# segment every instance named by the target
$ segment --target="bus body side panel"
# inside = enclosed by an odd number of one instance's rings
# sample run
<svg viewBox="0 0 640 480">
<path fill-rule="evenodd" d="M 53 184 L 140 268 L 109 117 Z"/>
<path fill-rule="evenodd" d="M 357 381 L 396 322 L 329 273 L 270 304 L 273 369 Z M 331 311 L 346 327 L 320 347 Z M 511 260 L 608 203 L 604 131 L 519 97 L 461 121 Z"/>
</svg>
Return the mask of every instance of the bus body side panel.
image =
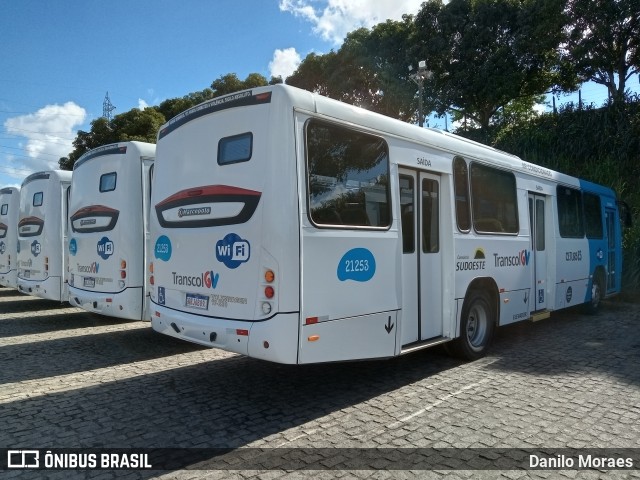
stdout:
<svg viewBox="0 0 640 480">
<path fill-rule="evenodd" d="M 562 200 L 558 195 L 564 195 L 562 185 L 578 190 L 582 182 L 576 179 L 565 181 L 558 189 L 553 208 L 555 213 L 554 230 L 556 246 L 556 282 L 555 286 L 556 294 L 554 309 L 560 309 L 579 305 L 591 299 L 591 291 L 590 287 L 595 267 L 599 262 L 597 258 L 597 252 L 602 246 L 603 240 L 588 240 L 583 232 L 574 238 L 567 234 L 563 237 L 561 233 L 561 222 L 567 224 L 570 231 L 571 222 L 561 216 L 559 204 Z"/>
<path fill-rule="evenodd" d="M 74 170 L 69 217 L 71 226 L 68 252 L 70 260 L 69 270 L 70 276 L 69 299 L 71 304 L 95 313 L 134 320 L 143 320 L 145 313 L 145 291 L 146 269 L 144 262 L 145 254 L 145 226 L 143 198 L 143 157 L 152 158 L 155 153 L 155 146 L 139 142 L 128 142 L 101 147 L 91 151 L 78 161 Z"/>
<path fill-rule="evenodd" d="M 389 357 L 396 354 L 397 317 L 400 306 L 397 285 L 399 281 L 398 258 L 399 246 L 398 233 L 391 208 L 389 214 L 390 227 L 386 229 L 317 227 L 310 219 L 307 203 L 307 173 L 306 158 L 302 155 L 299 183 L 301 187 L 300 206 L 301 240 L 302 244 L 301 259 L 302 276 L 301 283 L 302 310 L 301 314 L 300 363 L 309 363 L 371 358 Z M 378 202 L 376 187 L 364 187 L 364 200 L 369 220 L 376 210 L 374 203 Z M 311 117 L 300 114 L 297 118 L 297 142 L 305 146 L 305 126 Z M 347 124 L 335 124 L 348 130 Z"/>
<path fill-rule="evenodd" d="M 150 267 L 152 271 L 150 314 L 153 328 L 161 333 L 208 346 L 284 363 L 297 363 L 297 351 L 299 296 L 297 199 L 295 150 L 292 123 L 293 104 L 286 98 L 275 98 L 261 104 L 256 92 L 249 92 L 249 103 L 216 111 L 217 100 L 210 103 L 212 113 L 201 115 L 203 108 L 188 111 L 175 119 L 187 118 L 185 123 L 171 131 L 171 121 L 159 134 L 150 217 Z M 227 145 L 237 144 L 246 150 L 241 158 L 226 163 L 223 154 Z"/>
<path fill-rule="evenodd" d="M 622 236 L 619 212 L 615 194 L 611 189 L 584 181 L 580 181 L 582 191 L 599 196 L 601 209 L 600 213 L 602 224 L 602 238 L 588 238 L 588 248 L 590 283 L 583 302 L 591 302 L 593 282 L 597 280 L 594 276 L 598 274 L 602 276 L 599 280 L 603 282 L 601 296 L 607 296 L 617 294 L 621 291 L 622 275 Z"/>
<path fill-rule="evenodd" d="M 18 264 L 18 289 L 22 292 L 47 299 L 67 302 L 64 267 L 64 233 L 66 221 L 65 210 L 66 199 L 64 193 L 71 182 L 71 172 L 61 171 L 38 172 L 26 178 L 21 189 L 20 216 L 18 227 L 19 241 Z"/>
<path fill-rule="evenodd" d="M 17 246 L 18 238 L 17 231 L 20 203 L 20 189 L 13 187 L 7 187 L 0 190 L 0 285 L 6 287 L 13 288 L 17 288 Z"/>
</svg>

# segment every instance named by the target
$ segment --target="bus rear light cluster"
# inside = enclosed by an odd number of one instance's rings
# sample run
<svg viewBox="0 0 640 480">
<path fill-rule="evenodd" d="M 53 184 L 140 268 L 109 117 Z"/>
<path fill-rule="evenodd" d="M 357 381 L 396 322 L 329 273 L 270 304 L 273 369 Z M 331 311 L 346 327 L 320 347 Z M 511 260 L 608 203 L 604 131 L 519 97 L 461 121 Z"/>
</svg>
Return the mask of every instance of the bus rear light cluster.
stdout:
<svg viewBox="0 0 640 480">
<path fill-rule="evenodd" d="M 44 258 L 44 266 L 45 272 L 48 272 L 49 270 L 49 261 L 48 256 Z"/>
<path fill-rule="evenodd" d="M 153 286 L 155 282 L 154 277 L 154 265 L 152 261 L 149 265 L 149 274 L 150 272 L 149 281 L 150 285 L 152 285 Z"/>
<path fill-rule="evenodd" d="M 275 296 L 275 289 L 274 284 L 276 277 L 274 271 L 270 269 L 266 269 L 263 276 L 263 281 L 267 284 L 264 287 L 263 293 L 264 297 L 268 300 L 272 300 Z M 272 304 L 268 301 L 264 301 L 261 306 L 262 308 L 262 313 L 266 315 L 270 314 L 272 310 Z"/>
<path fill-rule="evenodd" d="M 118 283 L 120 288 L 124 289 L 126 285 L 125 279 L 127 278 L 127 264 L 126 260 L 122 259 L 120 261 L 120 279 Z"/>
<path fill-rule="evenodd" d="M 8 267 L 12 266 L 11 265 L 11 256 L 12 255 L 8 254 Z"/>
</svg>

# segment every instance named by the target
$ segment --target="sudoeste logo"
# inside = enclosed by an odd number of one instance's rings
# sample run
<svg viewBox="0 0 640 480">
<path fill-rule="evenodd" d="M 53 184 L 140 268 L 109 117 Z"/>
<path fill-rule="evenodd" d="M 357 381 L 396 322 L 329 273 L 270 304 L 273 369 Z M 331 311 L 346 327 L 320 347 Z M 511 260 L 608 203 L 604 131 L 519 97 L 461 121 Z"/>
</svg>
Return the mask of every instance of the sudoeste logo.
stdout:
<svg viewBox="0 0 640 480">
<path fill-rule="evenodd" d="M 109 258 L 114 252 L 114 243 L 107 238 L 109 237 L 102 237 L 100 241 L 97 244 L 97 252 L 99 256 L 105 260 Z"/>
<path fill-rule="evenodd" d="M 34 240 L 31 245 L 31 252 L 36 258 L 41 252 L 41 244 L 36 240 Z"/>
<path fill-rule="evenodd" d="M 75 256 L 77 252 L 77 242 L 75 238 L 72 238 L 69 243 L 69 253 L 73 256 Z"/>
<path fill-rule="evenodd" d="M 247 262 L 250 257 L 250 243 L 234 233 L 232 233 L 227 235 L 221 240 L 216 243 L 216 259 L 221 262 L 230 269 L 234 269 Z"/>
</svg>

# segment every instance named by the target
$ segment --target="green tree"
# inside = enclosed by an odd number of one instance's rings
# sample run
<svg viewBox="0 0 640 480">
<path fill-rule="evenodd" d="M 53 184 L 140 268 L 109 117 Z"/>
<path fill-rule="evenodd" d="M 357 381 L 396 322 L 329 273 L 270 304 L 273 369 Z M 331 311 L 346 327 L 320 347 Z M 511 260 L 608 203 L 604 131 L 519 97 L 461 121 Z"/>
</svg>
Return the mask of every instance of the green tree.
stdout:
<svg viewBox="0 0 640 480">
<path fill-rule="evenodd" d="M 235 73 L 229 73 L 213 81 L 211 88 L 213 91 L 213 97 L 217 97 L 243 90 L 268 85 L 268 82 L 266 78 L 260 74 L 254 73 L 249 74 L 244 80 L 240 80 Z"/>
<path fill-rule="evenodd" d="M 112 130 L 107 119 L 103 117 L 101 117 L 91 122 L 91 130 L 87 132 L 79 130 L 73 143 L 74 149 L 67 157 L 63 157 L 59 159 L 59 165 L 62 170 L 72 170 L 75 163 L 84 153 L 94 148 L 111 143 L 118 142 L 118 135 Z"/>
<path fill-rule="evenodd" d="M 636 0 L 568 0 L 566 10 L 570 23 L 568 29 L 569 40 L 566 46 L 564 57 L 565 64 L 579 76 L 582 81 L 591 81 L 606 86 L 613 102 L 625 101 L 626 83 L 631 76 L 640 72 L 640 2 Z"/>
<path fill-rule="evenodd" d="M 362 28 L 349 33 L 340 49 L 322 55 L 311 53 L 304 59 L 294 74 L 287 78 L 288 84 L 314 92 L 396 118 L 407 120 L 415 118 L 415 89 L 407 77 L 409 41 L 413 27 L 412 17 L 406 15 L 401 22 L 389 21 L 378 25 L 371 29 Z"/>
<path fill-rule="evenodd" d="M 413 53 L 415 58 L 427 60 L 427 67 L 434 73 L 425 86 L 426 101 L 440 114 L 452 110 L 477 122 L 483 129 L 487 129 L 497 113 L 514 101 L 541 94 L 560 82 L 558 49 L 563 39 L 564 17 L 562 13 L 563 0 L 453 0 L 445 5 L 439 0 L 434 0 L 424 4 L 417 16 Z"/>
</svg>

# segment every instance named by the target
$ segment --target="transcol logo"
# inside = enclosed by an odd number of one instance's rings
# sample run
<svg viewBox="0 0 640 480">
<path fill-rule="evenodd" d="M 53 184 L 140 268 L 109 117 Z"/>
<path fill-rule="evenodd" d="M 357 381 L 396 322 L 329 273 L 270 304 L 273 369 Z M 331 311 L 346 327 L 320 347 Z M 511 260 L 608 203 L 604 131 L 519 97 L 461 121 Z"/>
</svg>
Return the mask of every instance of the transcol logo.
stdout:
<svg viewBox="0 0 640 480">
<path fill-rule="evenodd" d="M 216 258 L 226 266 L 231 269 L 235 269 L 243 263 L 246 263 L 250 257 L 250 243 L 234 233 L 232 233 L 227 235 L 221 240 L 216 243 Z"/>
<path fill-rule="evenodd" d="M 173 285 L 195 287 L 204 287 L 214 289 L 216 288 L 220 277 L 220 275 L 211 271 L 206 271 L 198 276 L 190 275 L 183 275 L 176 272 L 172 272 Z"/>
<path fill-rule="evenodd" d="M 99 264 L 93 261 L 91 265 L 85 265 L 77 264 L 77 271 L 80 273 L 88 273 L 97 274 L 99 271 Z"/>
<path fill-rule="evenodd" d="M 510 256 L 501 256 L 494 252 L 495 266 L 496 267 L 525 266 L 529 264 L 531 252 L 527 250 L 522 250 L 519 254 Z"/>
</svg>

